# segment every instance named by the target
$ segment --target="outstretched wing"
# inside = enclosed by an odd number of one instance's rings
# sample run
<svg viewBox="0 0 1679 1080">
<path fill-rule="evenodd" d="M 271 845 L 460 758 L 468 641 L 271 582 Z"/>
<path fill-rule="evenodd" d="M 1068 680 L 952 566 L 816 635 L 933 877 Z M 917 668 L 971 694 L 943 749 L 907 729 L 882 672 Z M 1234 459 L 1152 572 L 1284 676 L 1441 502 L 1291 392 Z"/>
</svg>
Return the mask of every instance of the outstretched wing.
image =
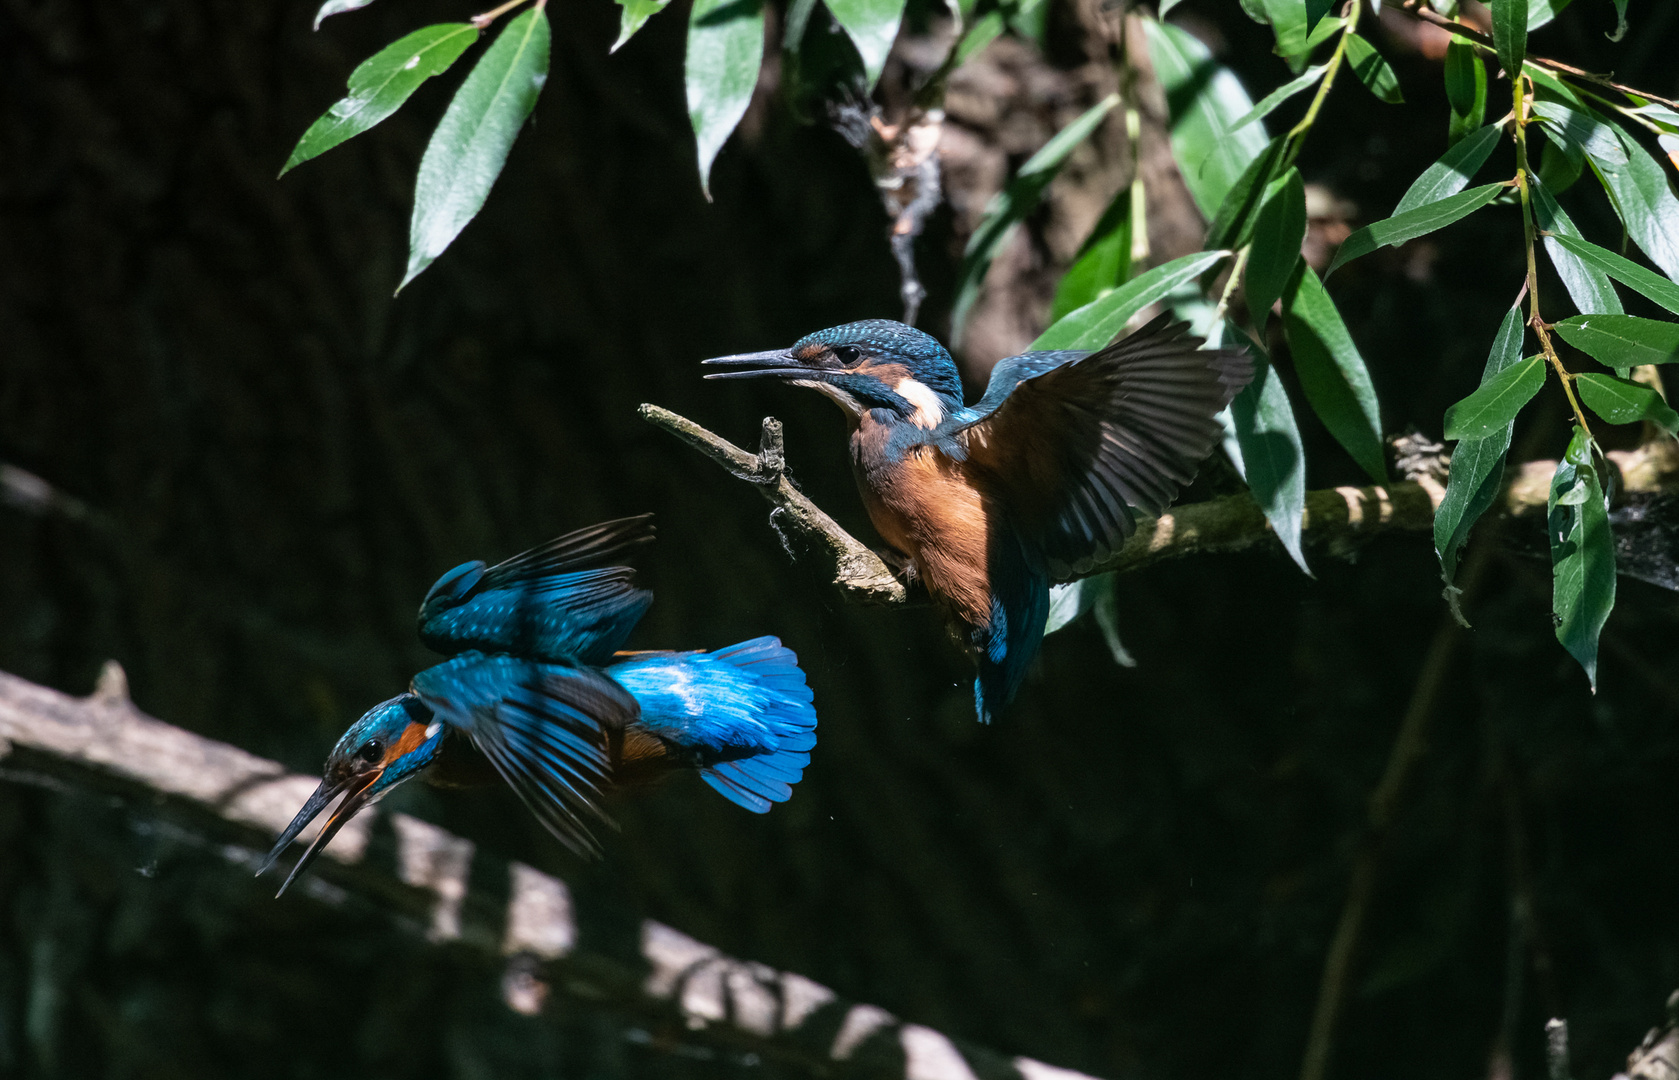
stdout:
<svg viewBox="0 0 1679 1080">
<path fill-rule="evenodd" d="M 653 540 L 651 514 L 604 523 L 571 533 L 488 568 L 481 562 L 462 564 L 441 577 L 425 598 L 419 613 L 419 636 L 428 647 L 448 655 L 472 649 L 513 653 L 539 660 L 602 663 L 619 648 L 651 602 L 652 594 L 633 585 L 634 571 L 628 566 L 600 566 L 627 549 Z"/>
<path fill-rule="evenodd" d="M 1194 476 L 1200 462 L 1223 437 L 1216 416 L 1252 378 L 1252 361 L 1243 350 L 1202 350 L 1203 341 L 1187 334 L 1187 326 L 1162 315 L 1131 335 L 1094 353 L 1036 353 L 1001 361 L 975 411 L 984 414 L 953 432 L 973 465 L 990 473 L 1004 495 L 1015 525 L 1026 540 L 1029 556 L 1054 578 L 1062 581 L 1086 572 L 1117 550 L 1134 529 L 1134 511 L 1159 514 Z"/>
<path fill-rule="evenodd" d="M 621 729 L 639 714 L 635 700 L 613 681 L 591 670 L 529 661 L 510 656 L 467 652 L 417 674 L 411 689 L 441 720 L 466 734 L 548 830 L 579 854 L 595 855 L 599 850 L 585 822 L 588 817 L 611 823 L 595 802 L 608 776 L 607 731 Z"/>
</svg>

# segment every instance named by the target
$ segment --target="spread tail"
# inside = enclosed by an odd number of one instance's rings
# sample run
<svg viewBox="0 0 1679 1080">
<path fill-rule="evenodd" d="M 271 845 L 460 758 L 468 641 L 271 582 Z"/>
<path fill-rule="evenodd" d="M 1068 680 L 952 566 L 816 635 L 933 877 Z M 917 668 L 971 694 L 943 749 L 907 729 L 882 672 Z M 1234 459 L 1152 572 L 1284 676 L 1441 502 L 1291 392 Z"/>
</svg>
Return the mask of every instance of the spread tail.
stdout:
<svg viewBox="0 0 1679 1080">
<path fill-rule="evenodd" d="M 710 653 L 650 653 L 634 655 L 607 669 L 607 674 L 630 692 L 641 705 L 640 728 L 666 745 L 673 762 L 697 768 L 703 780 L 728 799 L 753 812 L 767 813 L 772 803 L 788 800 L 816 742 L 813 697 L 794 653 L 773 637 L 760 637 Z"/>
</svg>

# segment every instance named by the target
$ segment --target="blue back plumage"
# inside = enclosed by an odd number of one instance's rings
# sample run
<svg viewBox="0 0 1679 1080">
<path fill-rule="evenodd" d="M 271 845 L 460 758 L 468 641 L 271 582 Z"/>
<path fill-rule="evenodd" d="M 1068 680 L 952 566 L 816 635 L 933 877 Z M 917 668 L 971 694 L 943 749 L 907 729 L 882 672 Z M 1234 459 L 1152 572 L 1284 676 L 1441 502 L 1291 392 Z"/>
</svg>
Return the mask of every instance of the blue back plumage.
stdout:
<svg viewBox="0 0 1679 1080">
<path fill-rule="evenodd" d="M 651 592 L 635 587 L 633 568 L 598 565 L 620 554 L 624 548 L 652 539 L 648 517 L 618 520 L 575 532 L 489 568 L 481 560 L 460 565 L 443 575 L 427 594 L 419 613 L 419 635 L 427 646 L 448 655 L 465 651 L 505 652 L 548 662 L 605 663 L 623 644 L 652 601 Z"/>
<path fill-rule="evenodd" d="M 813 696 L 794 653 L 773 637 L 761 637 L 710 653 L 642 653 L 609 666 L 605 673 L 633 696 L 641 708 L 640 727 L 678 749 L 713 788 L 743 808 L 761 813 L 791 796 L 791 786 L 800 779 L 816 741 Z"/>
</svg>

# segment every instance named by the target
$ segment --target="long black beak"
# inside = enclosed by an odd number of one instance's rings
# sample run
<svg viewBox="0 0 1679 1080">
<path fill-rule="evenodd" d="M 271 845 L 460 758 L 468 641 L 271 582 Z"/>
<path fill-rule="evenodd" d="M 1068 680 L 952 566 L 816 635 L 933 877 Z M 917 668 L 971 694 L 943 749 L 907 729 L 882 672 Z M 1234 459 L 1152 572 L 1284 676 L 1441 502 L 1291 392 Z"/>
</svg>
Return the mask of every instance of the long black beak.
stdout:
<svg viewBox="0 0 1679 1080">
<path fill-rule="evenodd" d="M 257 877 L 265 873 L 296 838 L 341 792 L 346 792 L 344 799 L 300 858 L 276 893 L 276 899 L 283 894 L 295 878 L 312 863 L 318 854 L 331 839 L 368 801 L 370 789 L 384 770 L 376 769 L 368 773 L 352 777 L 348 780 L 335 782 L 323 780 L 281 835 L 257 872 Z"/>
<path fill-rule="evenodd" d="M 702 365 L 717 365 L 756 366 L 749 370 L 713 373 L 706 375 L 706 379 L 737 379 L 770 377 L 789 378 L 822 378 L 826 373 L 825 369 L 810 367 L 792 356 L 785 350 L 770 350 L 761 352 L 737 354 L 704 360 Z"/>
</svg>

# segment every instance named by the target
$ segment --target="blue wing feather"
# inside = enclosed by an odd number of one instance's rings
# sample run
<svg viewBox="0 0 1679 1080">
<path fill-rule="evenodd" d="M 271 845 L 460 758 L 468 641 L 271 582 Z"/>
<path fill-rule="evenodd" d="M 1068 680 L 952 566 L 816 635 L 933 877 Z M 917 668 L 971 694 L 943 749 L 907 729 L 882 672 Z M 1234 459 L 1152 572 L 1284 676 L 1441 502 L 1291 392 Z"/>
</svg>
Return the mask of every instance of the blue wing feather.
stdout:
<svg viewBox="0 0 1679 1080">
<path fill-rule="evenodd" d="M 415 675 L 411 688 L 442 722 L 467 735 L 550 832 L 581 854 L 595 854 L 598 850 L 584 819 L 608 820 L 595 801 L 607 778 L 606 731 L 622 729 L 636 717 L 636 702 L 615 682 L 591 670 L 468 651 Z"/>
<path fill-rule="evenodd" d="M 488 568 L 482 562 L 462 564 L 441 577 L 421 605 L 418 630 L 423 644 L 447 655 L 471 650 L 509 652 L 549 662 L 603 663 L 622 645 L 652 601 L 651 593 L 633 585 L 634 572 L 630 567 L 596 565 L 652 538 L 650 514 L 606 523 L 571 533 Z"/>
<path fill-rule="evenodd" d="M 809 752 L 816 744 L 813 696 L 794 653 L 773 637 L 761 637 L 711 653 L 649 653 L 635 655 L 606 669 L 607 674 L 632 694 L 640 706 L 639 728 L 663 740 L 687 763 L 698 767 L 704 780 L 728 799 L 754 812 L 766 812 L 774 802 L 786 801 L 810 761 Z"/>
</svg>

